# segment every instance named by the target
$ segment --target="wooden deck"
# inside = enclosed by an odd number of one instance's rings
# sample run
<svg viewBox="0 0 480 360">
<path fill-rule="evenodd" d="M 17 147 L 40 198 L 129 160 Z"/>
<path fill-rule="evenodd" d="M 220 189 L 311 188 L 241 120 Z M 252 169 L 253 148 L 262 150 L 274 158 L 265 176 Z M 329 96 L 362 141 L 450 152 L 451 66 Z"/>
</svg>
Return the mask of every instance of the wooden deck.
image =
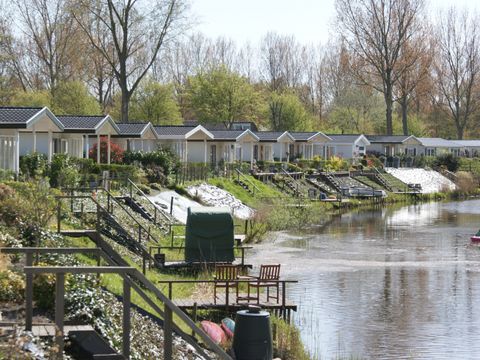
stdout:
<svg viewBox="0 0 480 360">
<path fill-rule="evenodd" d="M 34 336 L 39 337 L 51 337 L 55 336 L 56 332 L 54 324 L 32 324 L 32 332 Z M 67 336 L 70 331 L 77 331 L 94 330 L 91 325 L 64 325 L 64 332 Z M 5 332 L 12 331 L 16 328 L 23 328 L 23 324 L 15 324 L 4 324 L 0 325 L 0 332 Z"/>
<path fill-rule="evenodd" d="M 230 298 L 227 305 L 226 293 L 217 293 L 217 301 L 215 303 L 213 294 L 200 297 L 181 299 L 174 299 L 174 303 L 183 310 L 204 309 L 214 309 L 223 310 L 227 309 L 232 310 L 238 310 L 247 309 L 249 305 L 257 305 L 266 310 L 290 310 L 297 311 L 297 305 L 286 298 L 285 305 L 282 305 L 281 295 L 278 304 L 275 298 L 270 298 L 268 302 L 266 294 L 260 293 L 260 300 L 258 304 L 255 300 L 245 301 L 237 301 L 235 293 L 230 294 Z M 248 294 L 244 293 L 240 293 L 238 298 L 246 298 Z"/>
</svg>

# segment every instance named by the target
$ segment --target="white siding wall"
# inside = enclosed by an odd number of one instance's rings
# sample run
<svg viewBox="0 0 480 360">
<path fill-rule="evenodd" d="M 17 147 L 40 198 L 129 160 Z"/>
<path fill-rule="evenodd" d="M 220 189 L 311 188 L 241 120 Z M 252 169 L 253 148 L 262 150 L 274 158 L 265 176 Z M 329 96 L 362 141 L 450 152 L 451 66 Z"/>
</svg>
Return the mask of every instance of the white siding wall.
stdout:
<svg viewBox="0 0 480 360">
<path fill-rule="evenodd" d="M 16 142 L 14 136 L 0 136 L 0 168 L 8 170 L 15 170 L 15 152 Z"/>
<path fill-rule="evenodd" d="M 24 133 L 20 132 L 20 157 L 27 154 L 31 154 L 33 151 L 33 138 L 34 138 L 32 133 Z M 43 154 L 48 155 L 48 133 L 36 133 L 36 151 Z"/>
<path fill-rule="evenodd" d="M 193 142 L 188 142 L 188 162 L 204 163 L 204 142 L 202 141 L 197 141 Z M 207 160 L 208 162 L 208 157 Z"/>
<path fill-rule="evenodd" d="M 344 145 L 335 145 L 335 153 L 334 155 L 341 157 L 345 159 L 351 159 L 353 156 L 353 146 L 348 144 Z"/>
</svg>

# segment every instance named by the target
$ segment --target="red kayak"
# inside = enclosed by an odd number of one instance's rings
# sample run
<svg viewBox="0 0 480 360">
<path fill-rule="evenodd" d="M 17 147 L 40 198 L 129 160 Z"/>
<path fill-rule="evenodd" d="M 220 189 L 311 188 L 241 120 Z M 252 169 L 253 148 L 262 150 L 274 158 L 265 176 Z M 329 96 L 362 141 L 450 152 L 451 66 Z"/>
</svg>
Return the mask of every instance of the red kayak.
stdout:
<svg viewBox="0 0 480 360">
<path fill-rule="evenodd" d="M 217 344 L 223 343 L 226 339 L 226 335 L 225 333 L 219 325 L 210 321 L 201 321 L 201 327 L 213 341 Z"/>
</svg>

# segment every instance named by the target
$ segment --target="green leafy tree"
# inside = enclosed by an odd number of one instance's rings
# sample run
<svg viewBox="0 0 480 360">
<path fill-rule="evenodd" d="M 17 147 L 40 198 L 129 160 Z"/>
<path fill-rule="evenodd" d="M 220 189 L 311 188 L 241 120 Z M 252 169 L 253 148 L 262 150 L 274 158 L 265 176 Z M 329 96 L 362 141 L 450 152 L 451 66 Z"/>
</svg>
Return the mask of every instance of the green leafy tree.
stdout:
<svg viewBox="0 0 480 360">
<path fill-rule="evenodd" d="M 270 94 L 269 103 L 269 117 L 272 129 L 278 131 L 284 131 L 288 130 L 293 131 L 308 131 L 313 129 L 313 120 L 311 115 L 309 114 L 300 100 L 295 94 L 286 92 L 281 94 L 274 92 Z"/>
<path fill-rule="evenodd" d="M 180 124 L 182 119 L 179 107 L 174 98 L 173 89 L 172 85 L 166 85 L 153 81 L 148 81 L 138 88 L 131 101 L 129 118 L 135 120 L 149 121 L 155 124 Z"/>
<path fill-rule="evenodd" d="M 51 107 L 52 100 L 50 92 L 46 90 L 30 91 L 20 91 L 22 90 L 15 92 L 10 102 L 11 105 L 16 106 L 34 106 L 42 107 L 46 106 Z"/>
<path fill-rule="evenodd" d="M 94 97 L 89 94 L 84 84 L 78 81 L 73 81 L 71 82 L 65 82 L 61 83 L 54 89 L 53 94 L 52 105 L 53 111 L 57 114 L 64 114 L 87 115 L 97 114 L 101 113 L 99 104 Z"/>
<path fill-rule="evenodd" d="M 208 72 L 199 74 L 189 79 L 189 85 L 187 95 L 191 106 L 199 121 L 203 123 L 222 123 L 229 129 L 235 120 L 256 119 L 259 111 L 259 94 L 246 78 L 230 70 L 223 65 Z"/>
</svg>

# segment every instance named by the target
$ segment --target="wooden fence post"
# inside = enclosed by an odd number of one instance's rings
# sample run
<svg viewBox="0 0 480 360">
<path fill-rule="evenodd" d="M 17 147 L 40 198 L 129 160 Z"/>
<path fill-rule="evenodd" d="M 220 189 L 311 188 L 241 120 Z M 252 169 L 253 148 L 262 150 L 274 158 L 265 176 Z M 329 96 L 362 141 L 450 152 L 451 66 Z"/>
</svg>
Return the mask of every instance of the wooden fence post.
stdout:
<svg viewBox="0 0 480 360">
<path fill-rule="evenodd" d="M 33 308 L 33 273 L 26 273 L 26 285 L 25 292 L 26 306 L 25 315 L 26 319 L 25 330 L 28 331 L 32 331 Z M 27 251 L 26 256 L 26 266 L 33 266 L 33 253 Z"/>
<path fill-rule="evenodd" d="M 130 358 L 130 331 L 131 321 L 130 317 L 131 299 L 131 289 L 130 285 L 127 280 L 127 275 L 124 276 L 123 283 L 123 319 L 122 342 L 122 353 L 125 358 L 128 359 Z"/>
<path fill-rule="evenodd" d="M 63 273 L 57 273 L 56 276 L 55 306 L 55 341 L 57 348 L 58 353 L 57 354 L 57 359 L 63 359 L 64 343 L 64 296 L 65 290 L 64 286 L 65 274 Z"/>
<path fill-rule="evenodd" d="M 61 201 L 62 200 L 58 199 L 57 206 L 57 232 L 60 233 L 61 229 Z"/>
</svg>

